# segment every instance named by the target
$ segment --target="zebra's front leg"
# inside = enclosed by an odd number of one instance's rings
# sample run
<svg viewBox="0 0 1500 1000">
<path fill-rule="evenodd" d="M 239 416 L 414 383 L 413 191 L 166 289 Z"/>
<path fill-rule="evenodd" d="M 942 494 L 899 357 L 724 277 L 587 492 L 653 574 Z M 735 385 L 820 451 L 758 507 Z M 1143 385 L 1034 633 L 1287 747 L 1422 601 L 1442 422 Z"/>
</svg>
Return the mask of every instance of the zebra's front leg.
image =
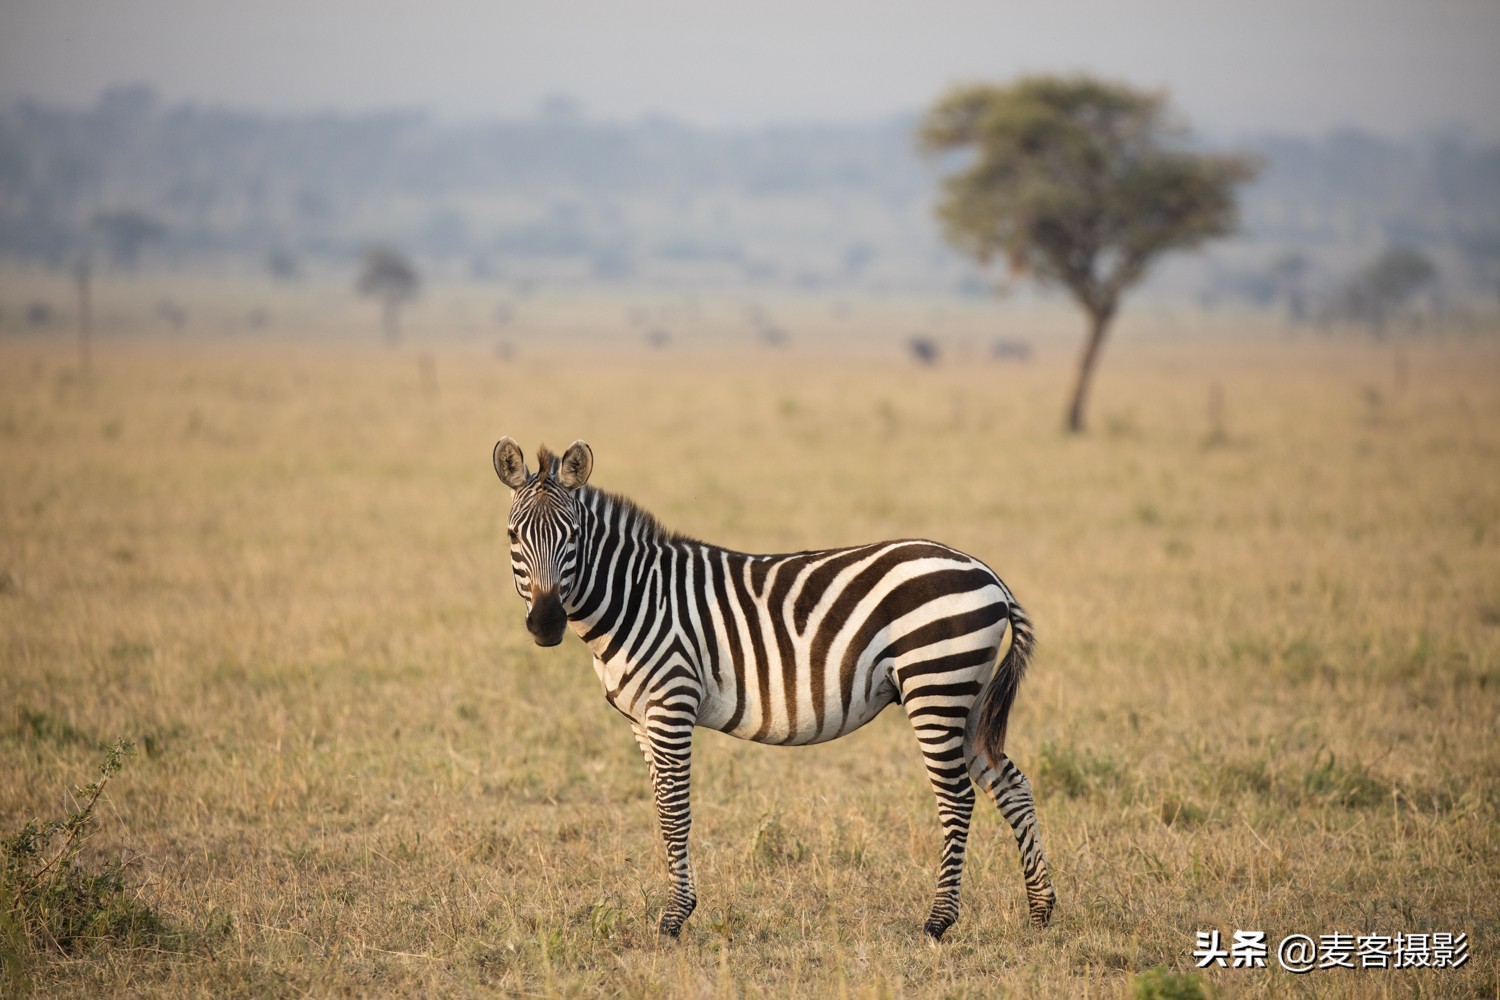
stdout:
<svg viewBox="0 0 1500 1000">
<path fill-rule="evenodd" d="M 944 841 L 936 894 L 923 930 L 935 941 L 941 940 L 946 930 L 958 919 L 960 887 L 975 795 L 963 754 L 963 729 L 944 725 L 923 724 L 919 719 L 913 719 L 930 781 L 936 797 Z"/>
<path fill-rule="evenodd" d="M 695 882 L 688 845 L 691 822 L 689 787 L 692 725 L 673 722 L 636 724 L 636 737 L 649 764 L 659 828 L 665 849 L 670 886 L 670 899 L 659 921 L 659 932 L 674 938 L 696 906 Z"/>
</svg>

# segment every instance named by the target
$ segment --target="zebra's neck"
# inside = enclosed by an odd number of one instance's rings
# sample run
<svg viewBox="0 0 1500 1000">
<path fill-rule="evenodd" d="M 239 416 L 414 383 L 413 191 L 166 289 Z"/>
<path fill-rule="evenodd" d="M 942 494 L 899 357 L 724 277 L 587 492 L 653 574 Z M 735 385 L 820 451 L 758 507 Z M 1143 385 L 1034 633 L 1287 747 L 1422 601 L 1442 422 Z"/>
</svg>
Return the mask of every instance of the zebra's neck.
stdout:
<svg viewBox="0 0 1500 1000">
<path fill-rule="evenodd" d="M 577 633 L 587 641 L 628 628 L 637 614 L 652 604 L 650 594 L 662 595 L 661 588 L 650 585 L 653 575 L 658 574 L 669 550 L 685 540 L 663 528 L 653 515 L 626 498 L 585 486 L 579 495 L 581 535 L 579 549 L 578 582 L 563 605 Z"/>
</svg>

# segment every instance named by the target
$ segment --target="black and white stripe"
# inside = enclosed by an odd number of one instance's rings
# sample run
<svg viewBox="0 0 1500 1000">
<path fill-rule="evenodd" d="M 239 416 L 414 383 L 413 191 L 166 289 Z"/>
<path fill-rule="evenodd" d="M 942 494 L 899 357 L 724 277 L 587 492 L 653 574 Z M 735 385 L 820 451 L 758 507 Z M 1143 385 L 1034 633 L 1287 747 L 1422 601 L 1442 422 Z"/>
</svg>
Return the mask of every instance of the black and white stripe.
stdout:
<svg viewBox="0 0 1500 1000">
<path fill-rule="evenodd" d="M 628 500 L 587 486 L 593 453 L 578 441 L 559 459 L 542 448 L 537 473 L 529 473 L 516 442 L 505 437 L 495 447 L 496 474 L 515 491 L 507 523 L 515 586 L 527 605 L 527 627 L 539 645 L 556 645 L 568 625 L 590 647 L 607 700 L 630 721 L 651 773 L 673 889 L 659 928 L 674 937 L 697 902 L 688 850 L 690 754 L 693 727 L 704 726 L 757 742 L 804 745 L 833 739 L 858 729 L 894 701 L 902 704 L 913 725 L 938 804 L 944 840 L 937 892 L 924 930 L 938 939 L 957 918 L 960 880 L 976 785 L 990 796 L 1017 835 L 1032 924 L 1047 924 L 1055 898 L 1040 840 L 1029 782 L 1003 751 L 1006 722 L 1034 643 L 1031 623 L 998 575 L 972 556 L 928 540 L 900 540 L 842 549 L 779 555 L 743 554 L 673 534 Z M 1009 626 L 1012 642 L 995 668 Z"/>
</svg>

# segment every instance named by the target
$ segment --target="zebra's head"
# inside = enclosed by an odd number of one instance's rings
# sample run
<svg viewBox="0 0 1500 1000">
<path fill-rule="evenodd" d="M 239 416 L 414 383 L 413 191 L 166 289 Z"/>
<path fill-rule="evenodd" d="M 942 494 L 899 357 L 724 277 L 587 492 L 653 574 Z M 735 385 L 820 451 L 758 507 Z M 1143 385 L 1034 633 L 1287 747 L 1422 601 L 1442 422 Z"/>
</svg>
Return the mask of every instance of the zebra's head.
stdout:
<svg viewBox="0 0 1500 1000">
<path fill-rule="evenodd" d="M 501 481 L 514 491 L 507 522 L 510 555 L 515 587 L 527 606 L 526 626 L 537 645 L 553 646 L 561 642 L 567 621 L 562 599 L 573 591 L 579 571 L 579 547 L 580 523 L 577 495 L 590 476 L 593 460 L 591 449 L 583 440 L 573 442 L 560 459 L 544 446 L 538 452 L 539 469 L 529 473 L 520 446 L 510 437 L 503 437 L 495 446 L 493 457 L 495 470 Z"/>
</svg>

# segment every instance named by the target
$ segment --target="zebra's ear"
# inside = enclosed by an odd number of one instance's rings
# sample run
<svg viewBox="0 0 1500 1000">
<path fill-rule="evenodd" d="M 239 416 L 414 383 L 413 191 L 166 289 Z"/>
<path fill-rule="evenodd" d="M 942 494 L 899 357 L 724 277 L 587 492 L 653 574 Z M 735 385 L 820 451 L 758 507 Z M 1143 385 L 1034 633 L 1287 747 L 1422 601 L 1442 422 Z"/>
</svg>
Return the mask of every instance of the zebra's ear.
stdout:
<svg viewBox="0 0 1500 1000">
<path fill-rule="evenodd" d="M 558 480 L 568 491 L 576 491 L 585 485 L 591 474 L 593 462 L 591 447 L 581 439 L 575 441 L 565 452 L 561 459 Z"/>
<path fill-rule="evenodd" d="M 495 446 L 493 454 L 494 468 L 500 480 L 507 486 L 514 490 L 519 489 L 528 478 L 524 457 L 520 447 L 511 437 L 505 436 L 500 439 Z"/>
</svg>

